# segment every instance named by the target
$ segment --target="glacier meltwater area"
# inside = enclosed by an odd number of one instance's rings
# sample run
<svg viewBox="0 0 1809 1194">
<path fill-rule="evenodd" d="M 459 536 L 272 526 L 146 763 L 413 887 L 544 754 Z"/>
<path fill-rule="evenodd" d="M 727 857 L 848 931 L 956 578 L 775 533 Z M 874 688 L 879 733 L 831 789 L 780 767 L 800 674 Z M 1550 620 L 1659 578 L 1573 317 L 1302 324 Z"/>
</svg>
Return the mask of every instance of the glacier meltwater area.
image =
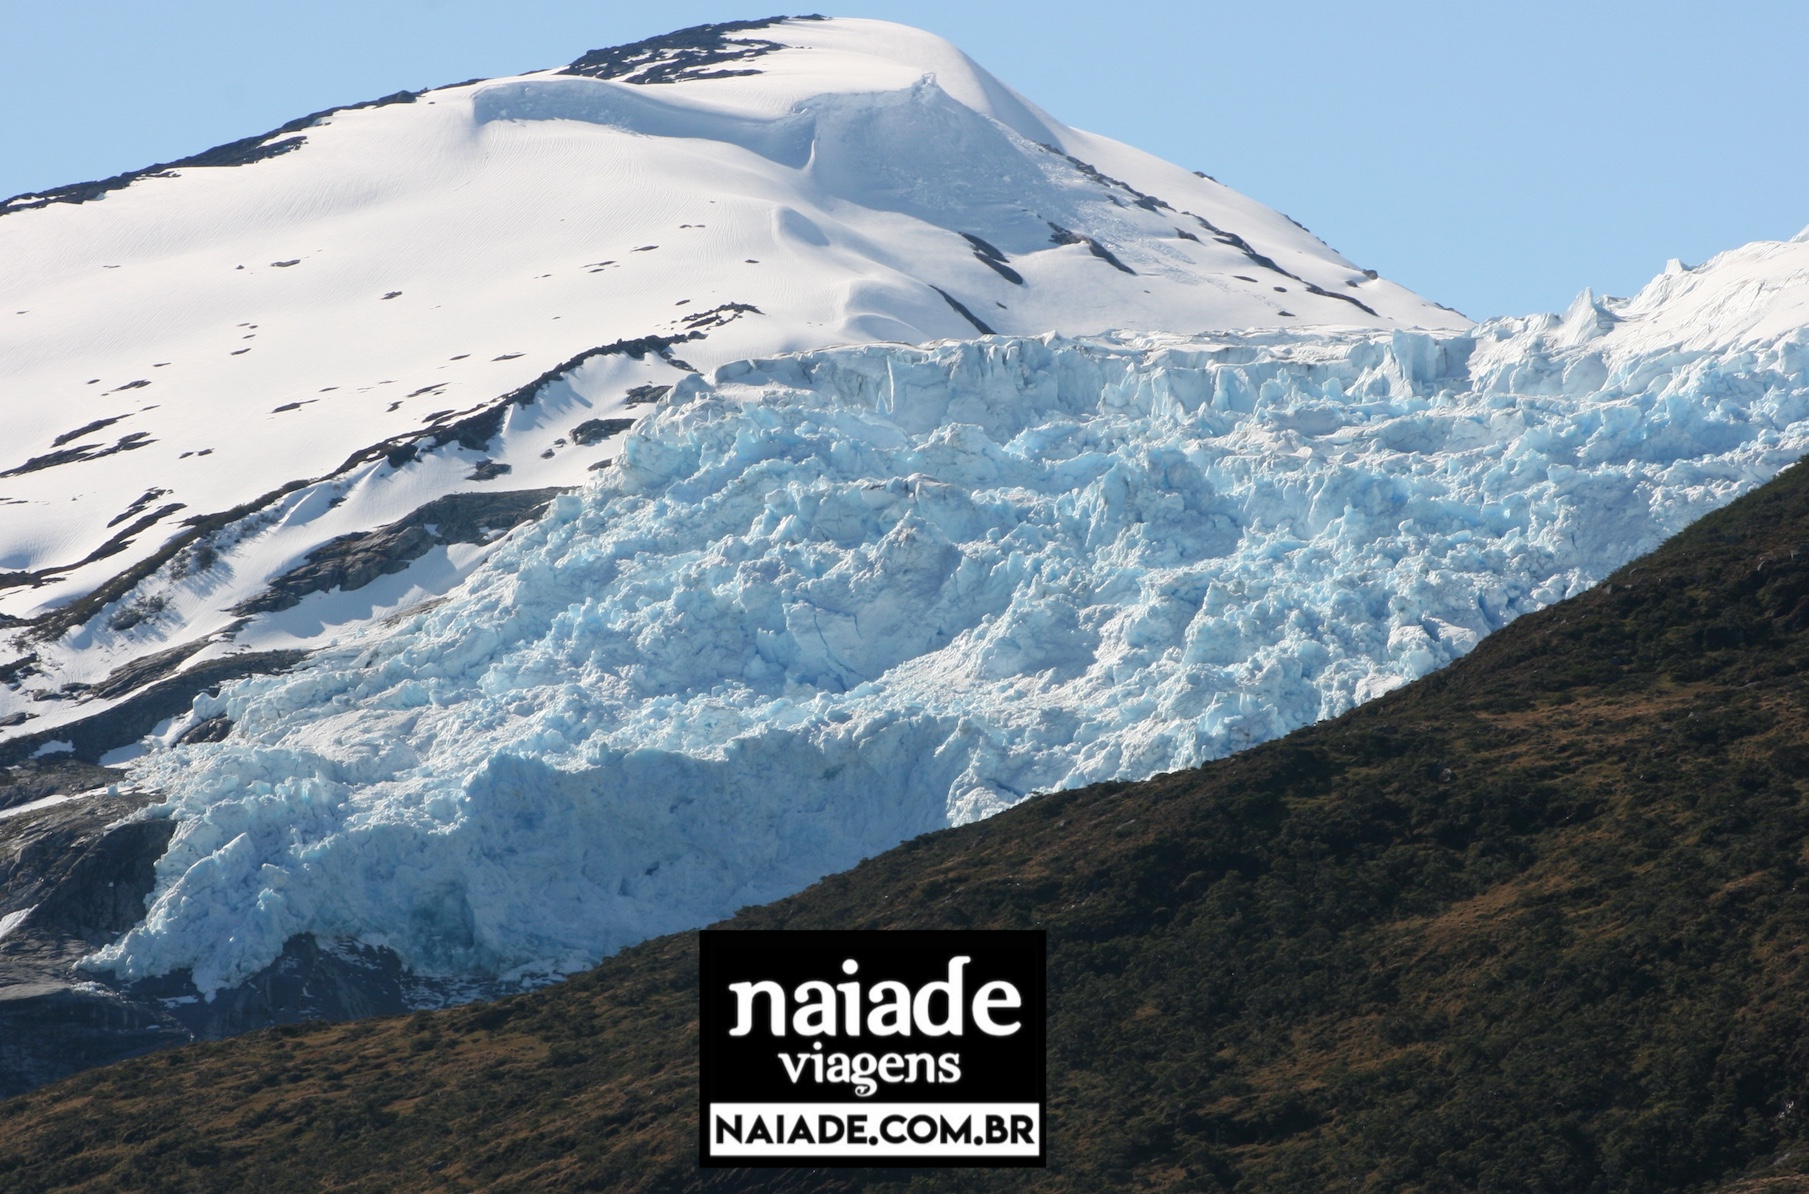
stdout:
<svg viewBox="0 0 1809 1194">
<path fill-rule="evenodd" d="M 1793 461 L 1809 446 L 1809 332 L 1740 348 L 1607 355 L 1546 320 L 1492 322 L 1463 335 L 1371 332 L 1075 339 L 996 337 L 918 347 L 867 345 L 743 363 L 686 382 L 632 432 L 617 464 L 514 535 L 450 598 L 394 626 L 330 648 L 293 673 L 241 681 L 198 703 L 191 718 L 230 717 L 226 742 L 155 749 L 133 765 L 178 825 L 144 923 L 87 962 L 129 978 L 188 968 L 204 992 L 243 981 L 302 931 L 391 946 L 418 975 L 514 977 L 571 972 L 625 945 L 783 895 L 915 834 L 993 814 L 1032 793 L 1195 765 L 1333 714 L 1449 663 L 1506 621 L 1578 591 Z"/>
</svg>

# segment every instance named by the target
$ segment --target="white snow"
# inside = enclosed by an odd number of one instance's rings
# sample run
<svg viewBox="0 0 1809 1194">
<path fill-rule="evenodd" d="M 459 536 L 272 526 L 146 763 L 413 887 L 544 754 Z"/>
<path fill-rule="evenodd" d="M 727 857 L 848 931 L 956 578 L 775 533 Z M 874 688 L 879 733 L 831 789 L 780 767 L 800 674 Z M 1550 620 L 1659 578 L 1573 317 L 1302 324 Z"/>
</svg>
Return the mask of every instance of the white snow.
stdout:
<svg viewBox="0 0 1809 1194">
<path fill-rule="evenodd" d="M 465 980 L 566 972 L 630 942 L 783 894 L 915 833 L 993 813 L 1034 791 L 1194 764 L 1337 712 L 1451 661 L 1510 618 L 1577 591 L 1797 458 L 1809 439 L 1809 240 L 1748 245 L 1691 270 L 1677 262 L 1632 300 L 1583 294 L 1568 311 L 1477 326 L 1350 263 L 1276 212 L 1177 166 L 1058 123 L 938 38 L 884 22 L 791 20 L 752 33 L 782 47 L 743 64 L 759 73 L 650 86 L 539 71 L 325 117 L 296 151 L 240 167 L 187 167 L 87 202 L 0 214 L 0 392 L 8 396 L 0 497 L 0 615 L 43 618 L 143 563 L 123 592 L 51 642 L 16 631 L 6 661 L 37 656 L 0 694 L 1 738 L 47 734 L 107 707 L 122 664 L 202 642 L 183 667 L 250 650 L 326 648 L 295 673 L 236 683 L 117 755 L 178 823 L 146 922 L 90 961 L 129 977 L 189 967 L 204 991 L 253 974 L 297 931 L 393 946 L 417 974 Z M 439 544 L 402 572 L 247 618 L 231 611 L 328 540 L 392 523 L 447 493 L 573 487 L 540 522 L 479 544 Z M 592 348 L 627 345 L 561 371 L 476 445 L 355 455 L 480 411 Z M 242 508 L 177 555 L 145 564 L 187 521 Z M 218 745 L 172 745 L 195 721 L 222 714 L 236 726 Z M 573 427 L 652 413 L 630 432 L 586 445 Z M 656 406 L 629 401 L 644 386 L 676 387 Z"/>
<path fill-rule="evenodd" d="M 221 745 L 151 751 L 134 769 L 179 822 L 145 923 L 91 960 L 128 977 L 190 967 L 204 991 L 244 979 L 302 930 L 391 945 L 418 974 L 564 973 L 648 935 L 693 926 L 794 890 L 916 833 L 992 814 L 1033 792 L 1190 766 L 1332 714 L 1446 664 L 1514 616 L 1571 595 L 1796 459 L 1809 445 L 1809 330 L 1755 342 L 1694 323 L 1664 333 L 1667 305 L 1649 292 L 1629 304 L 1583 297 L 1567 316 L 1493 322 L 1464 335 L 1391 332 L 986 339 L 921 347 L 849 347 L 739 363 L 690 381 L 626 438 L 615 467 L 504 542 L 443 605 L 327 652 L 296 673 L 233 684 L 192 714 L 233 718 L 236 733 Z M 1737 273 L 1774 250 L 1758 246 L 1703 268 Z"/>
<path fill-rule="evenodd" d="M 0 810 L 0 819 L 7 819 L 53 807 L 95 794 L 95 791 L 76 794 L 55 794 Z"/>
<path fill-rule="evenodd" d="M 4 472 L 61 450 L 113 453 L 0 478 L 0 573 L 55 572 L 0 588 L 0 613 L 30 619 L 62 606 L 150 556 L 189 520 L 252 503 L 289 482 L 308 484 L 161 568 L 61 641 L 37 645 L 40 691 L 98 682 L 127 661 L 200 638 L 249 642 L 261 633 L 228 612 L 331 537 L 389 523 L 448 491 L 578 485 L 620 442 L 567 443 L 575 423 L 644 413 L 623 400 L 631 385 L 680 381 L 686 369 L 656 355 L 599 357 L 509 416 L 497 441 L 480 450 L 450 445 L 396 468 L 378 459 L 341 470 L 353 452 L 479 409 L 592 346 L 697 330 L 686 320 L 727 303 L 751 306 L 670 355 L 701 370 L 746 357 L 872 341 L 916 343 L 976 332 L 943 293 L 1004 334 L 1188 331 L 1283 324 L 1463 328 L 1467 321 L 1355 266 L 1276 213 L 1211 181 L 1103 138 L 1067 128 L 1023 100 L 942 39 L 884 21 L 790 21 L 750 34 L 785 46 L 747 64 L 759 74 L 647 86 L 546 72 L 431 91 L 412 102 L 334 113 L 306 130 L 300 149 L 245 166 L 184 168 L 79 205 L 53 204 L 0 217 L 0 392 L 7 395 Z M 39 732 L 98 711 L 106 701 L 35 703 L 25 690 L 0 693 L 0 715 L 27 708 L 39 718 L 0 737 Z M 367 622 L 356 608 L 300 637 L 310 647 Z M 963 234 L 992 245 L 1025 284 L 1012 283 Z M 417 579 L 429 596 L 458 578 L 428 567 Z M 484 457 L 512 471 L 488 482 L 470 479 Z M 1269 269 L 1207 224 L 1276 263 Z M 117 549 L 81 562 L 130 530 Z"/>
<path fill-rule="evenodd" d="M 99 765 L 105 767 L 115 767 L 144 755 L 148 748 L 143 741 L 128 744 L 103 753 L 98 760 Z"/>
<path fill-rule="evenodd" d="M 21 924 L 35 909 L 36 905 L 22 909 L 0 916 L 0 940 L 2 940 Z"/>
</svg>

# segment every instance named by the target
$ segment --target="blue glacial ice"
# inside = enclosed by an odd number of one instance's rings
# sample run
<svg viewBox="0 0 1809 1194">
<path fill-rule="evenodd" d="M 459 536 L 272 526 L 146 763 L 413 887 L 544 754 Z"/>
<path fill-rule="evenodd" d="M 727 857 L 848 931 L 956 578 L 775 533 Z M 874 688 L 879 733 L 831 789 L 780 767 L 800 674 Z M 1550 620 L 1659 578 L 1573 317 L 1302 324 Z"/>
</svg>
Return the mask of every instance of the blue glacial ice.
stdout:
<svg viewBox="0 0 1809 1194">
<path fill-rule="evenodd" d="M 1195 765 L 1327 717 L 1447 664 L 1514 617 L 1569 596 L 1795 460 L 1809 444 L 1809 334 L 1736 350 L 1603 355 L 1572 319 L 1492 323 L 1467 334 L 1359 333 L 1013 339 L 834 349 L 740 364 L 686 383 L 632 432 L 615 467 L 514 535 L 447 601 L 278 676 L 249 679 L 199 701 L 191 717 L 231 717 L 228 741 L 155 750 L 133 764 L 178 824 L 145 922 L 88 962 L 128 978 L 188 967 L 203 991 L 241 982 L 302 931 L 391 946 L 417 974 L 468 977 L 570 972 L 649 935 L 695 926 L 792 891 L 913 835 L 990 815 L 1035 792 Z"/>
</svg>

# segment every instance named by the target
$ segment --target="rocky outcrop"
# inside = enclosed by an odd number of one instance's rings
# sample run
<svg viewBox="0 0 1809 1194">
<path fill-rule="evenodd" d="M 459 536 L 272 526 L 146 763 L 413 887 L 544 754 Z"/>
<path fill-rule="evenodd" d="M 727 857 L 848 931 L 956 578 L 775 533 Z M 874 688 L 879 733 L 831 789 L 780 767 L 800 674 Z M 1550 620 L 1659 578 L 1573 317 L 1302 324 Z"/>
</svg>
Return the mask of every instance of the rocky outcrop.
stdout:
<svg viewBox="0 0 1809 1194">
<path fill-rule="evenodd" d="M 200 692 L 217 691 L 220 684 L 254 674 L 283 671 L 300 662 L 307 654 L 299 649 L 223 655 L 189 667 L 143 687 L 127 699 L 86 718 L 14 739 L 0 746 L 0 766 L 23 763 L 28 767 L 39 750 L 56 743 L 66 743 L 70 759 L 96 765 L 105 753 L 138 740 L 163 721 L 186 711 Z M 117 692 L 127 691 L 125 672 L 136 668 L 141 681 L 160 668 L 186 658 L 206 643 L 193 643 L 139 660 L 102 681 L 102 687 L 118 685 Z"/>
<path fill-rule="evenodd" d="M 336 589 L 357 590 L 382 576 L 400 572 L 436 546 L 458 543 L 483 543 L 540 514 L 560 489 L 548 489 L 491 493 L 455 493 L 430 501 L 399 521 L 370 531 L 340 536 L 310 553 L 304 564 L 272 580 L 265 591 L 232 611 L 241 615 L 278 611 L 295 606 L 308 594 Z"/>
<path fill-rule="evenodd" d="M 348 943 L 320 942 L 308 934 L 289 940 L 280 958 L 239 987 L 203 999 L 184 973 L 124 985 L 79 967 L 80 960 L 142 919 L 154 884 L 154 867 L 176 828 L 170 819 L 140 815 L 154 796 L 121 788 L 122 772 L 66 759 L 0 770 L 0 1099 L 92 1067 L 194 1040 L 216 1039 L 275 1024 L 391 1014 L 406 1010 L 405 976 L 394 952 Z"/>
<path fill-rule="evenodd" d="M 172 825 L 166 821 L 119 822 L 147 803 L 149 798 L 93 786 L 121 779 L 122 773 L 69 760 L 11 769 L 0 782 L 0 1096 L 11 1095 L 88 1067 L 193 1039 L 158 1007 L 98 984 L 75 970 L 75 963 L 93 947 L 111 938 L 144 916 L 144 896 L 152 889 L 152 865 L 167 843 Z"/>
</svg>

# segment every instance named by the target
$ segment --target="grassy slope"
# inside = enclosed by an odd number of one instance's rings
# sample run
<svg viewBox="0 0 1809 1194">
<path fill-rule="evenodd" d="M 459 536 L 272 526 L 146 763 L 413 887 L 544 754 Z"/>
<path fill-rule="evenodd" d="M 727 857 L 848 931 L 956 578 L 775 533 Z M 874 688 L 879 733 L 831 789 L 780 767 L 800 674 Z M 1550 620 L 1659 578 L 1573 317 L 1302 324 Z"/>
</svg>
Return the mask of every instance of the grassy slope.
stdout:
<svg viewBox="0 0 1809 1194">
<path fill-rule="evenodd" d="M 1050 932 L 1052 1169 L 1036 1171 L 697 1171 L 694 1167 L 695 936 L 659 938 L 563 986 L 500 1003 L 386 1021 L 303 1026 L 152 1056 L 86 1074 L 0 1106 L 0 1188 L 337 1189 L 987 1189 L 1490 1190 L 1611 1191 L 1809 1189 L 1797 1174 L 1809 1088 L 1809 468 L 1800 466 L 1577 599 L 1517 622 L 1450 669 L 1346 716 L 1197 771 L 1043 797 L 979 825 L 926 836 L 732 923 L 747 927 L 1046 927 Z"/>
</svg>

